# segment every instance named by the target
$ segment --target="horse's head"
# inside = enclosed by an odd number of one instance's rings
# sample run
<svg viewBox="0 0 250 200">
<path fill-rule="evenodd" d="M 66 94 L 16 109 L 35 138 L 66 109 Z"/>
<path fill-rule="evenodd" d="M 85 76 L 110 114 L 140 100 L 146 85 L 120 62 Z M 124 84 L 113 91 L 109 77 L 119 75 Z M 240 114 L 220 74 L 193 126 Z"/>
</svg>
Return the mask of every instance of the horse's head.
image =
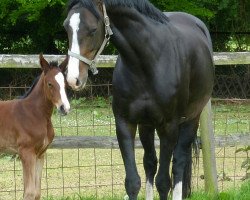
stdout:
<svg viewBox="0 0 250 200">
<path fill-rule="evenodd" d="M 44 89 L 46 97 L 55 105 L 60 112 L 64 115 L 68 114 L 68 113 L 70 109 L 70 105 L 66 94 L 65 87 L 65 79 L 63 73 L 65 70 L 68 63 L 68 55 L 66 58 L 62 63 L 58 66 L 56 62 L 52 62 L 49 64 L 44 58 L 42 54 L 40 54 L 40 64 L 42 69 L 44 73 Z"/>
<path fill-rule="evenodd" d="M 68 15 L 64 22 L 64 26 L 68 35 L 69 43 L 69 60 L 67 74 L 67 81 L 69 85 L 74 90 L 79 90 L 85 86 L 88 76 L 89 67 L 93 74 L 97 74 L 96 63 L 98 55 L 100 54 L 108 40 L 111 32 L 112 32 L 109 26 L 109 21 L 107 17 L 106 10 L 102 0 L 71 0 L 69 3 Z"/>
</svg>

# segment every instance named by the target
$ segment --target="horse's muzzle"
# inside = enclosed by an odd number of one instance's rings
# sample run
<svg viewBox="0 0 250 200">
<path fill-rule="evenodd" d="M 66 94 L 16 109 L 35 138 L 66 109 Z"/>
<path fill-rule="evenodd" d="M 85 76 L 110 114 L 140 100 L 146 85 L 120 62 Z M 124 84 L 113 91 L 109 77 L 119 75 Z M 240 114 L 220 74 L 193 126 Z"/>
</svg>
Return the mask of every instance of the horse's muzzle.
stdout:
<svg viewBox="0 0 250 200">
<path fill-rule="evenodd" d="M 59 107 L 59 111 L 62 116 L 64 116 L 68 114 L 69 112 L 69 110 L 64 107 L 66 106 L 62 105 Z"/>
</svg>

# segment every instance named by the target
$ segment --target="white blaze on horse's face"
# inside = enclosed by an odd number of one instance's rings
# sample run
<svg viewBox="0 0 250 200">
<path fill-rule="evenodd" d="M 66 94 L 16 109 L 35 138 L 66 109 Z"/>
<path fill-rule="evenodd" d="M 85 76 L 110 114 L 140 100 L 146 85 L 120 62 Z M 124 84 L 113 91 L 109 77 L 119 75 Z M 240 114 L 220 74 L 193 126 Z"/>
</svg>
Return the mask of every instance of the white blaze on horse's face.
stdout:
<svg viewBox="0 0 250 200">
<path fill-rule="evenodd" d="M 70 51 L 71 51 L 77 54 L 80 54 L 80 47 L 79 45 L 77 33 L 78 33 L 80 21 L 80 13 L 75 13 L 70 17 L 69 24 L 69 25 L 72 30 L 72 43 Z M 68 66 L 67 81 L 70 86 L 74 89 L 78 89 L 77 86 L 77 82 L 79 78 L 79 61 L 78 59 L 71 56 L 69 58 Z"/>
<path fill-rule="evenodd" d="M 61 97 L 60 99 L 56 104 L 57 109 L 61 110 L 59 109 L 63 108 L 64 110 L 66 115 L 68 113 L 70 109 L 70 105 L 65 91 L 65 80 L 63 75 L 60 71 L 55 77 L 55 79 L 59 85 L 60 87 L 60 97 Z"/>
</svg>

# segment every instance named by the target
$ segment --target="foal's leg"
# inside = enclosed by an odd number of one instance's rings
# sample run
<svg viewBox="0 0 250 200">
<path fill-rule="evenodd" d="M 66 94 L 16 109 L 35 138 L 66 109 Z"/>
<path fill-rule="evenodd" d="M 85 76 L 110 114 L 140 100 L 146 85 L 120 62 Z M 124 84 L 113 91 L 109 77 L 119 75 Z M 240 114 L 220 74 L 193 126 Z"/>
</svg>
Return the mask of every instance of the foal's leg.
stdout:
<svg viewBox="0 0 250 200">
<path fill-rule="evenodd" d="M 159 169 L 156 178 L 156 186 L 159 193 L 160 199 L 161 200 L 166 200 L 171 186 L 171 184 L 169 172 L 169 167 L 174 147 L 176 145 L 178 136 L 178 131 L 176 123 L 171 123 L 173 124 L 168 124 L 164 127 L 157 129 L 157 133 L 158 133 L 160 141 L 160 152 Z"/>
<path fill-rule="evenodd" d="M 37 158 L 36 165 L 36 176 L 35 180 L 36 184 L 36 193 L 35 200 L 40 200 L 41 194 L 41 183 L 42 173 L 44 161 L 44 156 L 45 156 L 44 154 L 42 155 L 41 156 Z"/>
<path fill-rule="evenodd" d="M 179 136 L 178 143 L 175 148 L 173 156 L 173 170 L 172 170 L 174 181 L 173 200 L 182 200 L 182 198 L 185 198 L 190 195 L 191 191 L 191 184 L 192 162 L 192 143 L 193 143 L 196 136 L 197 130 L 198 129 L 199 117 L 197 117 L 197 118 L 191 121 L 185 122 L 179 126 Z"/>
<path fill-rule="evenodd" d="M 124 119 L 118 118 L 116 118 L 116 132 L 119 145 L 123 160 L 125 168 L 126 173 L 125 184 L 126 191 L 129 197 L 129 200 L 136 200 L 141 186 L 141 182 L 137 169 L 135 161 L 134 146 L 134 141 L 136 130 L 136 125 L 128 123 Z"/>
<path fill-rule="evenodd" d="M 157 169 L 157 160 L 154 142 L 155 130 L 156 129 L 152 126 L 146 126 L 140 125 L 139 127 L 139 131 L 140 139 L 144 149 L 144 156 L 143 160 L 144 168 L 146 175 L 146 200 L 153 200 L 153 189 L 154 177 L 156 173 Z"/>
<path fill-rule="evenodd" d="M 24 190 L 24 200 L 35 200 L 35 179 L 36 161 L 36 156 L 34 150 L 35 149 L 20 148 L 19 151 L 19 156 L 20 156 L 23 168 L 23 172 Z"/>
</svg>

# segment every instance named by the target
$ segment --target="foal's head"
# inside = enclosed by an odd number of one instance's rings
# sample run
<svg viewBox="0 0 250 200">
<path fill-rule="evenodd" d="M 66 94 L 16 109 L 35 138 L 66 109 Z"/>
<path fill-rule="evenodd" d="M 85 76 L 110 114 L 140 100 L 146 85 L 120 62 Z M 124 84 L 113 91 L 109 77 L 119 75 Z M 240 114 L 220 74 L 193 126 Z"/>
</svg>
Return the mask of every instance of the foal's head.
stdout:
<svg viewBox="0 0 250 200">
<path fill-rule="evenodd" d="M 44 73 L 44 89 L 46 97 L 54 104 L 61 113 L 65 115 L 68 114 L 68 113 L 70 109 L 70 105 L 66 94 L 65 87 L 65 79 L 63 73 L 65 70 L 68 63 L 68 55 L 66 58 L 63 62 L 59 65 L 55 62 L 48 63 L 44 58 L 42 54 L 40 54 L 40 64 L 42 69 Z"/>
</svg>

